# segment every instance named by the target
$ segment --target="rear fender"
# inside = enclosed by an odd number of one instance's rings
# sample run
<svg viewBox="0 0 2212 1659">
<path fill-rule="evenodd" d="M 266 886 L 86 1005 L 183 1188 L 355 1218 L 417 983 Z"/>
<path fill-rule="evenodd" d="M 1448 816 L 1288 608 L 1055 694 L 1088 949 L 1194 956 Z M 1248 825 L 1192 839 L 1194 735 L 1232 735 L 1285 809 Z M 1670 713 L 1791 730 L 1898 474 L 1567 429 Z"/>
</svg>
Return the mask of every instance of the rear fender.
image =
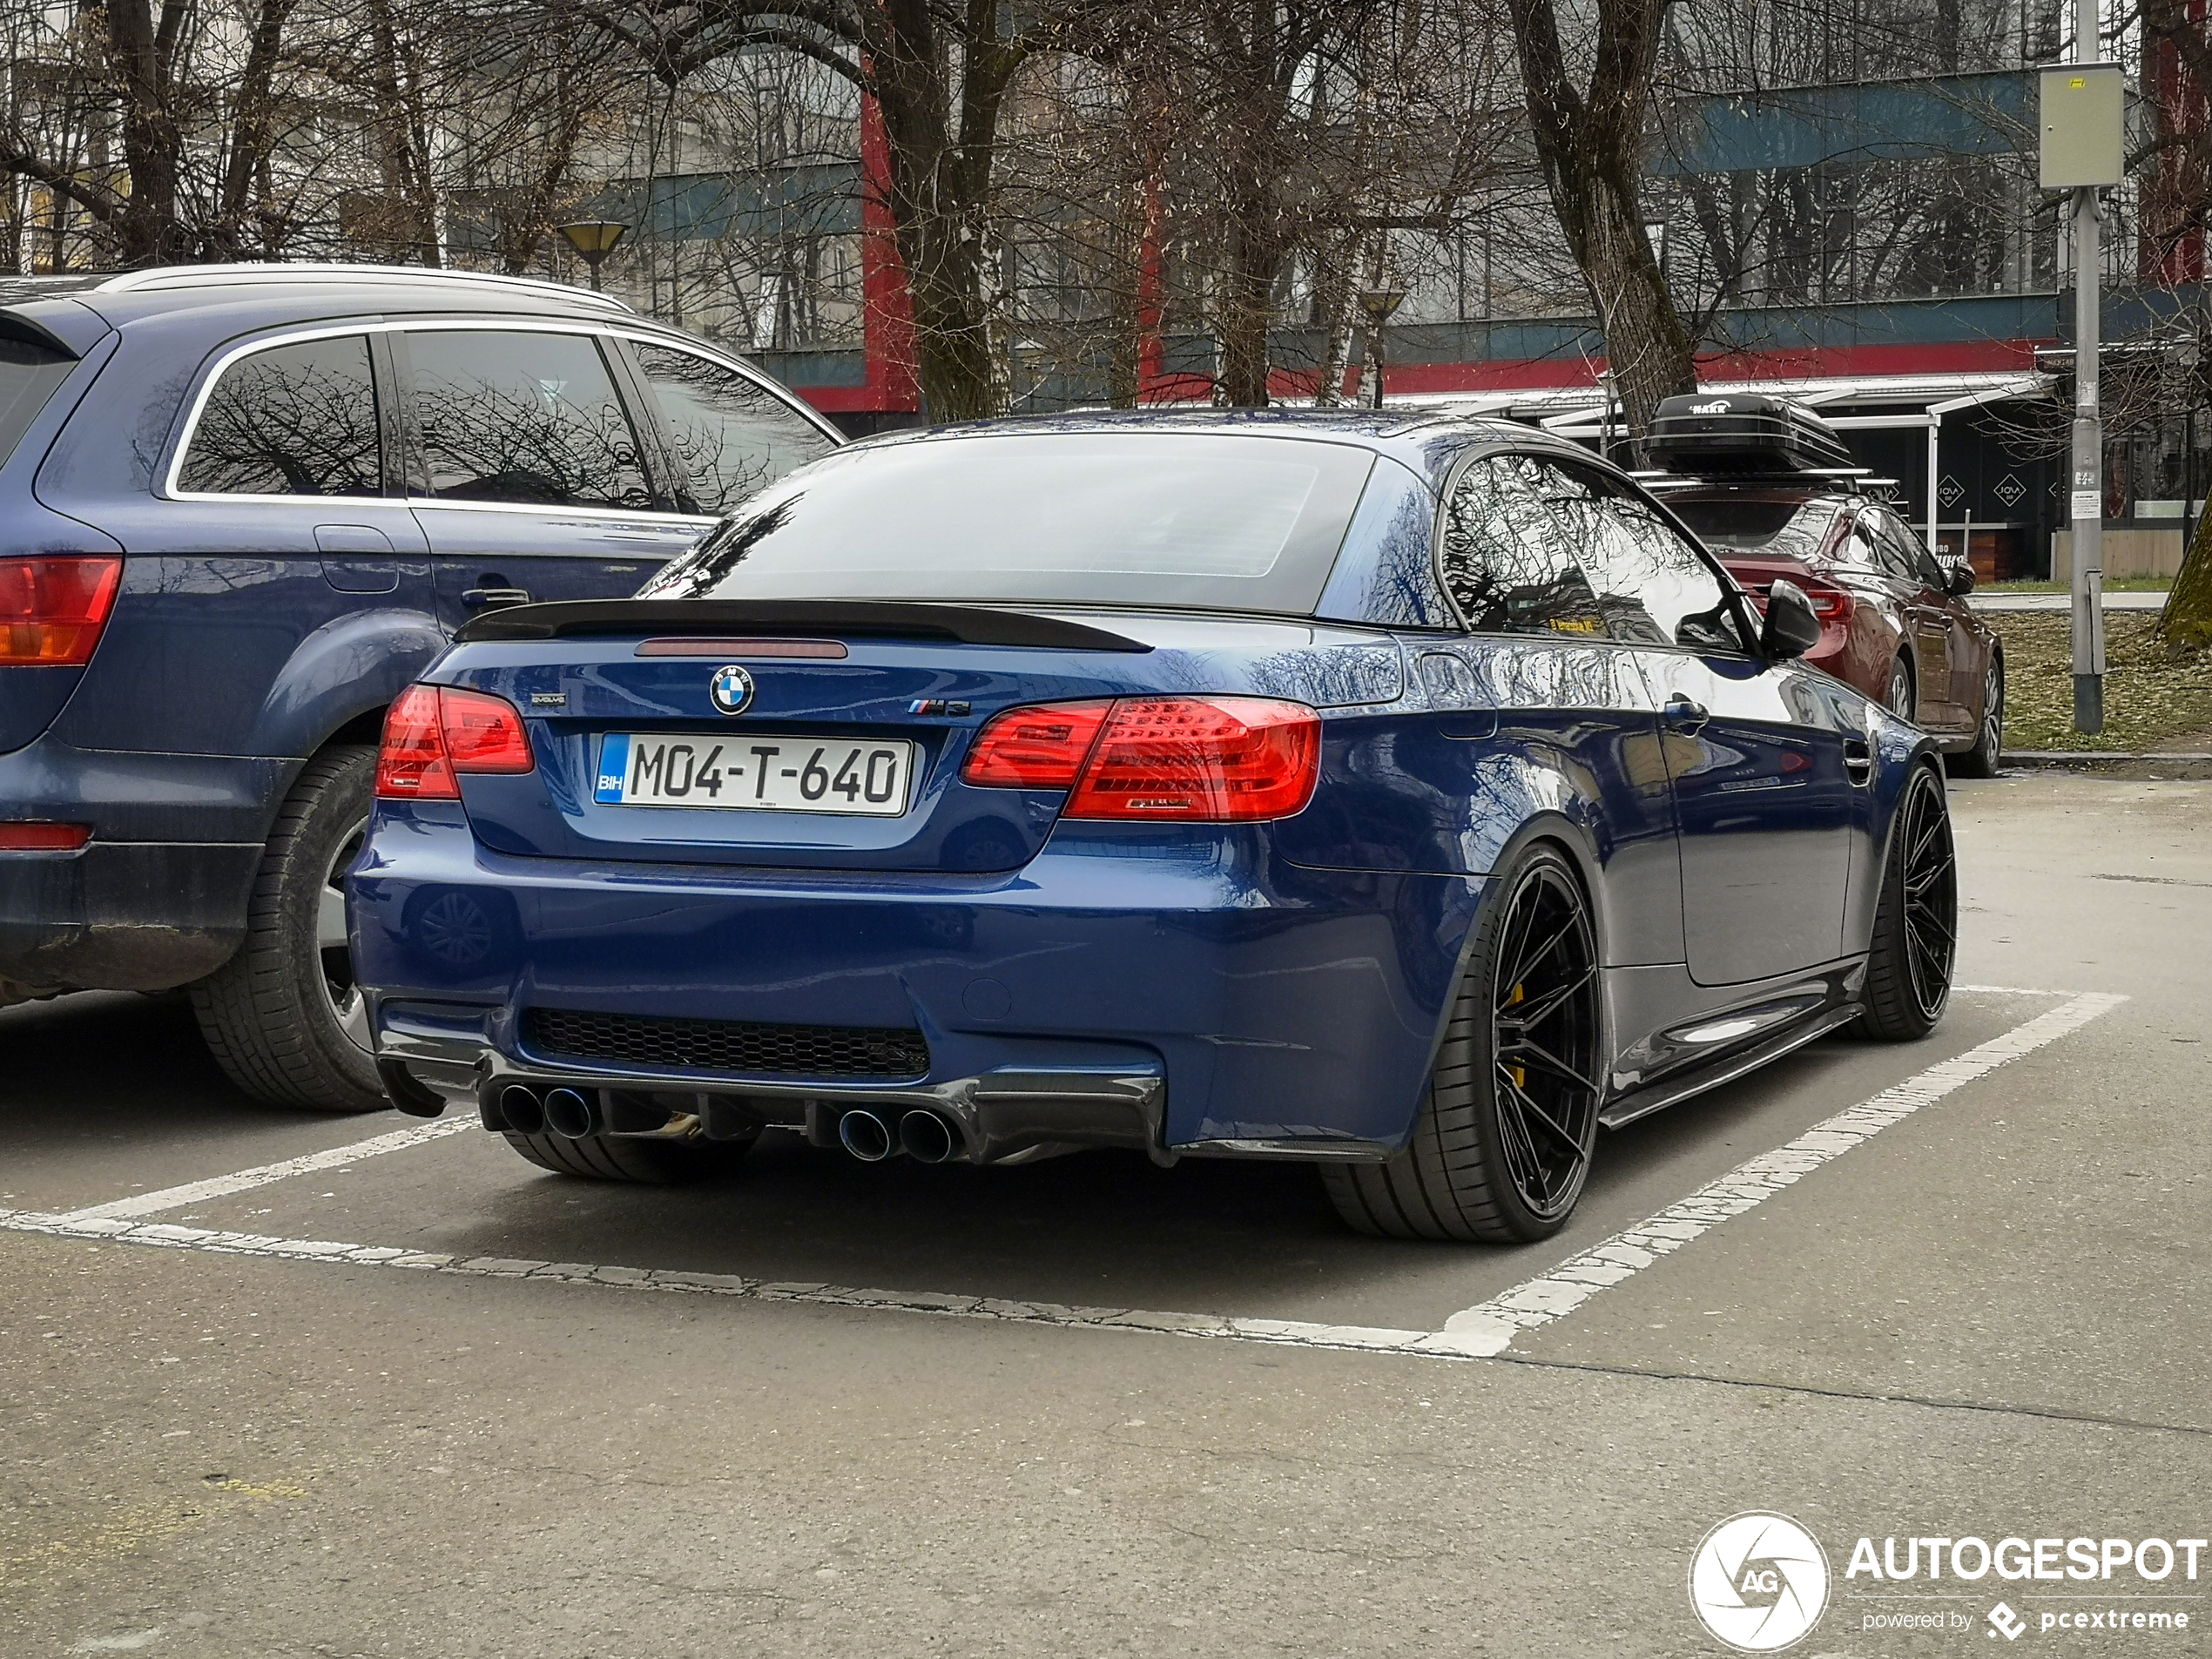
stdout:
<svg viewBox="0 0 2212 1659">
<path fill-rule="evenodd" d="M 334 619 L 303 637 L 271 686 L 253 719 L 250 739 L 253 752 L 304 758 L 313 754 L 344 726 L 384 709 L 403 688 L 421 676 L 447 644 L 435 618 L 425 612 L 396 610 L 354 611 Z"/>
</svg>

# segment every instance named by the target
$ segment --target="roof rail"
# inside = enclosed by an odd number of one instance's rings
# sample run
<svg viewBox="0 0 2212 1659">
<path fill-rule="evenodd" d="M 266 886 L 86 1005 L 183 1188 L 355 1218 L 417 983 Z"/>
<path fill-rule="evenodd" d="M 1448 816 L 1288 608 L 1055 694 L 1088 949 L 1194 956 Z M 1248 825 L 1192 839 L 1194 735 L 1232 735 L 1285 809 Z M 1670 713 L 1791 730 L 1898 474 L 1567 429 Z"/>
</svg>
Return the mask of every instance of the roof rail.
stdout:
<svg viewBox="0 0 2212 1659">
<path fill-rule="evenodd" d="M 149 267 L 124 273 L 98 282 L 93 291 L 109 293 L 200 286 L 253 277 L 273 281 L 346 281 L 455 283 L 559 294 L 570 300 L 628 314 L 632 308 L 615 295 L 540 279 L 423 266 L 342 262 L 247 262 Z"/>
</svg>

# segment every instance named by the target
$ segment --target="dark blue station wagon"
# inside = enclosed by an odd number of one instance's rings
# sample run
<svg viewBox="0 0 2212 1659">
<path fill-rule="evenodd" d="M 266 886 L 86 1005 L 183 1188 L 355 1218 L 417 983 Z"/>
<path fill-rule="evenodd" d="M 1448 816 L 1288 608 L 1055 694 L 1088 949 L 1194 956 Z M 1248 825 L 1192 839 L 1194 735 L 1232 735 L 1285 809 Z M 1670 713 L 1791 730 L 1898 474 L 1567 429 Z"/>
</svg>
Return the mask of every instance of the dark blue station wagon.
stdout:
<svg viewBox="0 0 2212 1659">
<path fill-rule="evenodd" d="M 741 499 L 836 446 L 836 433 L 784 390 L 711 345 L 632 315 L 614 299 L 531 280 L 365 266 L 260 266 L 0 281 L 0 1003 L 83 988 L 153 990 L 188 985 L 212 1049 L 239 1085 L 269 1101 L 342 1111 L 384 1105 L 346 941 L 341 881 L 361 845 L 384 711 L 469 618 L 502 605 L 630 593 Z"/>
</svg>

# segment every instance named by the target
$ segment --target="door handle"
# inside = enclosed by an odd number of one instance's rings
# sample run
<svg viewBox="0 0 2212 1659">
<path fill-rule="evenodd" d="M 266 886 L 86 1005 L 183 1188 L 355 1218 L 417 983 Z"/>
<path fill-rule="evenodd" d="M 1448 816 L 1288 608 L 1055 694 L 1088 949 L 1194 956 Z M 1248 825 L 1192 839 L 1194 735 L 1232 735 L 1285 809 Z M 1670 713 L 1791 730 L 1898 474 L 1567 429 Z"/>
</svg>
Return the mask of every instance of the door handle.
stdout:
<svg viewBox="0 0 2212 1659">
<path fill-rule="evenodd" d="M 1843 744 L 1844 762 L 1849 780 L 1852 785 L 1863 786 L 1871 782 L 1873 763 L 1870 745 L 1865 738 L 1846 736 Z"/>
<path fill-rule="evenodd" d="M 462 596 L 464 604 L 474 608 L 497 608 L 529 604 L 532 597 L 527 590 L 510 587 L 485 587 L 465 590 Z"/>
<path fill-rule="evenodd" d="M 1703 728 L 1710 719 L 1710 711 L 1683 692 L 1676 692 L 1669 698 L 1662 711 L 1662 715 L 1668 725 L 1686 733 L 1694 734 Z"/>
</svg>

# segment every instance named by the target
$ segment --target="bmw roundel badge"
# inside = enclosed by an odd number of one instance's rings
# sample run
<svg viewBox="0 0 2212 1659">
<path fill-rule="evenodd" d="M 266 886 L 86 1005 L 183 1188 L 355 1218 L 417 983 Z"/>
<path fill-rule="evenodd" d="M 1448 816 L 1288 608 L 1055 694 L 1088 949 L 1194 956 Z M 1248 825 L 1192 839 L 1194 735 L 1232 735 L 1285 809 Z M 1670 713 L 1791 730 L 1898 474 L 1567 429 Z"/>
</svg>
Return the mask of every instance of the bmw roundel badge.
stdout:
<svg viewBox="0 0 2212 1659">
<path fill-rule="evenodd" d="M 724 715 L 735 716 L 744 712 L 754 698 L 755 683 L 745 667 L 735 664 L 726 664 L 716 670 L 710 681 L 710 697 L 716 709 Z"/>
</svg>

